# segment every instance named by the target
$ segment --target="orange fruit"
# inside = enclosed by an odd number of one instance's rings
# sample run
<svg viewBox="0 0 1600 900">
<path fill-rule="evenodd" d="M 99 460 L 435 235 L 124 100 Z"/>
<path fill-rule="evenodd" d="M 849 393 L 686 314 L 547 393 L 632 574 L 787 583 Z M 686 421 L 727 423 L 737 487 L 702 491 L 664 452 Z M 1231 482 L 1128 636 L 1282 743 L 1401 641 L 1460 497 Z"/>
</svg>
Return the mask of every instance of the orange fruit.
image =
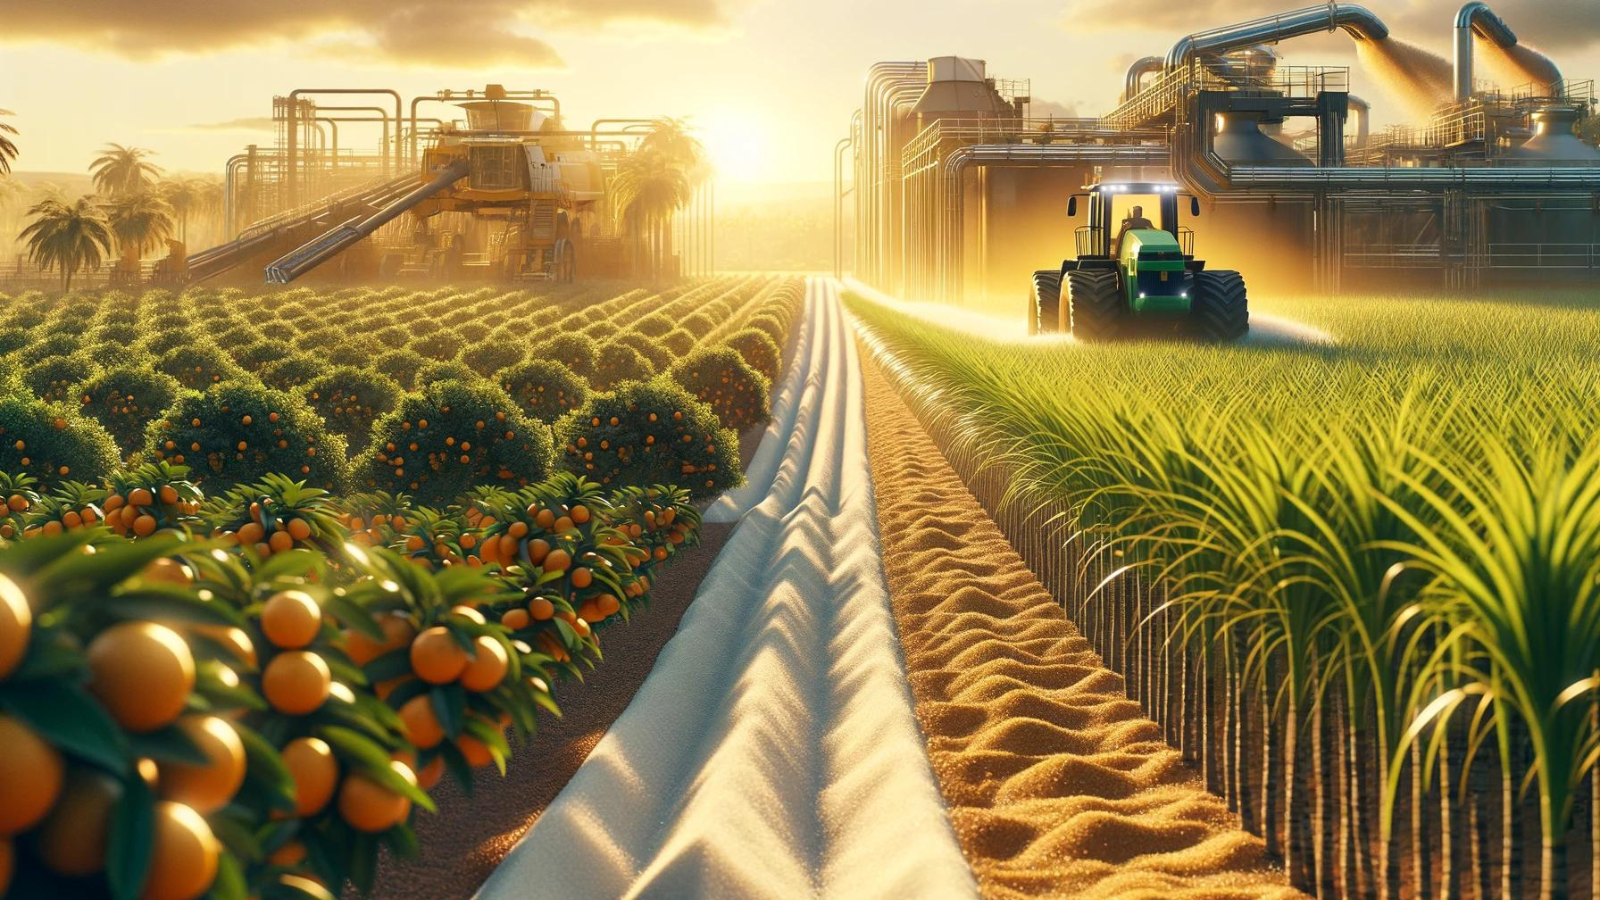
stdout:
<svg viewBox="0 0 1600 900">
<path fill-rule="evenodd" d="M 295 866 L 304 861 L 307 854 L 306 846 L 300 841 L 292 839 L 267 856 L 267 862 L 272 865 L 281 866 Z"/>
<path fill-rule="evenodd" d="M 339 771 L 338 763 L 329 745 L 319 738 L 301 737 L 290 741 L 281 752 L 281 758 L 293 777 L 296 788 L 296 813 L 302 817 L 309 817 L 321 811 L 331 799 L 338 783 Z"/>
<path fill-rule="evenodd" d="M 560 549 L 551 551 L 544 561 L 543 568 L 548 572 L 556 572 L 565 571 L 571 564 L 571 556 L 567 551 Z"/>
<path fill-rule="evenodd" d="M 457 605 L 451 609 L 452 614 L 460 615 L 469 619 L 479 624 L 485 624 L 487 620 L 483 614 L 475 607 L 464 605 Z"/>
<path fill-rule="evenodd" d="M 482 741 L 468 734 L 462 734 L 456 740 L 456 746 L 471 767 L 476 768 L 491 765 L 494 761 L 490 748 Z"/>
<path fill-rule="evenodd" d="M 287 530 L 292 539 L 296 541 L 303 541 L 308 540 L 311 536 L 312 530 L 310 524 L 303 519 L 296 518 L 290 520 L 287 526 Z"/>
<path fill-rule="evenodd" d="M 194 810 L 180 803 L 161 801 L 156 804 L 153 833 L 153 851 L 148 875 L 138 900 L 194 900 L 209 889 L 216 876 L 221 847 L 206 821 Z"/>
<path fill-rule="evenodd" d="M 19 587 L 5 576 L 0 575 L 0 681 L 4 680 L 21 662 L 26 652 L 31 636 L 31 609 Z"/>
<path fill-rule="evenodd" d="M 209 761 L 204 765 L 165 763 L 160 766 L 159 797 L 187 805 L 204 815 L 221 809 L 229 803 L 242 785 L 246 771 L 245 749 L 238 733 L 224 720 L 215 716 L 189 716 L 179 721 L 178 727 Z"/>
<path fill-rule="evenodd" d="M 485 692 L 492 690 L 503 682 L 509 667 L 509 656 L 501 643 L 493 638 L 486 635 L 477 637 L 474 643 L 474 655 L 460 676 L 460 682 L 468 691 Z"/>
<path fill-rule="evenodd" d="M 152 515 L 144 514 L 136 517 L 133 522 L 132 528 L 136 536 L 145 537 L 154 533 L 157 527 L 156 519 Z"/>
<path fill-rule="evenodd" d="M 539 621 L 545 621 L 551 619 L 555 613 L 555 608 L 552 601 L 544 597 L 537 597 L 529 602 L 528 609 L 532 619 Z"/>
<path fill-rule="evenodd" d="M 264 528 L 258 523 L 252 521 L 246 523 L 238 528 L 237 535 L 240 544 L 249 546 L 261 542 L 265 534 Z"/>
<path fill-rule="evenodd" d="M 590 518 L 590 512 L 586 506 L 580 504 L 573 507 L 571 511 L 571 517 L 572 521 L 578 524 L 584 524 L 588 522 Z"/>
<path fill-rule="evenodd" d="M 150 490 L 143 488 L 136 488 L 128 493 L 128 504 L 134 506 L 150 506 L 154 502 L 154 498 Z"/>
<path fill-rule="evenodd" d="M 0 836 L 16 834 L 30 828 L 47 814 L 61 792 L 64 775 L 64 765 L 60 753 L 19 720 L 0 713 L 0 746 L 5 749 L 0 755 L 0 795 L 6 799 L 0 806 Z"/>
<path fill-rule="evenodd" d="M 532 618 L 528 611 L 520 608 L 513 608 L 502 615 L 501 624 L 514 631 L 522 630 L 531 624 Z"/>
<path fill-rule="evenodd" d="M 529 529 L 526 523 L 521 521 L 514 521 L 508 528 L 506 534 L 513 539 L 519 540 L 528 535 Z"/>
<path fill-rule="evenodd" d="M 171 485 L 163 485 L 159 488 L 158 495 L 160 500 L 163 504 L 174 505 L 179 502 L 179 496 L 177 490 Z"/>
<path fill-rule="evenodd" d="M 193 583 L 194 577 L 193 571 L 187 566 L 173 558 L 162 558 L 151 561 L 140 574 L 146 581 L 173 584 L 186 587 Z"/>
<path fill-rule="evenodd" d="M 598 607 L 603 616 L 608 617 L 617 613 L 620 609 L 620 600 L 614 594 L 606 593 L 598 596 L 594 601 Z"/>
<path fill-rule="evenodd" d="M 251 637 L 240 628 L 221 625 L 196 625 L 189 628 L 193 633 L 203 635 L 221 644 L 232 652 L 237 659 L 251 667 L 257 664 L 257 655 Z"/>
<path fill-rule="evenodd" d="M 410 657 L 412 668 L 420 678 L 434 684 L 444 684 L 454 681 L 467 666 L 468 656 L 449 630 L 442 626 L 434 626 L 423 631 L 411 644 Z"/>
<path fill-rule="evenodd" d="M 290 534 L 286 531 L 279 531 L 272 534 L 268 541 L 268 545 L 273 552 L 278 553 L 287 552 L 293 548 L 294 541 Z"/>
<path fill-rule="evenodd" d="M 317 601 L 302 590 L 287 590 L 275 594 L 266 601 L 260 615 L 260 626 L 265 637 L 276 646 L 286 649 L 298 649 L 309 645 L 319 634 L 322 623 L 322 614 Z M 287 535 L 281 532 L 274 535 L 274 541 L 281 533 L 287 540 Z"/>
<path fill-rule="evenodd" d="M 543 509 L 538 512 L 535 517 L 535 522 L 542 528 L 549 529 L 554 525 L 556 518 L 553 511 L 548 509 Z"/>
<path fill-rule="evenodd" d="M 326 662 L 316 653 L 296 650 L 280 653 L 267 665 L 262 675 L 262 691 L 269 704 L 279 712 L 289 715 L 303 715 L 317 710 L 328 698 L 332 686 L 331 672 Z"/>
<path fill-rule="evenodd" d="M 89 687 L 120 725 L 134 733 L 154 731 L 176 720 L 182 712 L 195 684 L 195 663 L 190 649 L 178 634 L 166 626 L 149 622 L 125 622 L 110 627 L 95 637 L 88 647 L 87 660 L 90 673 Z"/>
<path fill-rule="evenodd" d="M 572 586 L 578 589 L 588 588 L 593 582 L 593 573 L 587 568 L 583 567 L 579 567 L 572 570 L 570 577 Z"/>
<path fill-rule="evenodd" d="M 592 600 L 582 603 L 577 612 L 581 621 L 588 623 L 596 623 L 603 620 L 605 617 L 600 611 L 597 604 Z"/>
<path fill-rule="evenodd" d="M 542 539 L 537 539 L 529 542 L 528 549 L 529 558 L 535 564 L 540 564 L 547 558 L 551 550 L 551 545 L 546 541 Z"/>
<path fill-rule="evenodd" d="M 575 527 L 572 518 L 565 516 L 561 516 L 554 522 L 553 529 L 556 533 L 563 533 L 571 530 Z"/>
<path fill-rule="evenodd" d="M 15 866 L 15 850 L 13 842 L 8 838 L 0 837 L 0 896 L 4 896 L 9 887 L 10 882 Z"/>
<path fill-rule="evenodd" d="M 73 769 L 68 778 L 60 798 L 37 832 L 37 849 L 40 858 L 50 870 L 67 877 L 84 877 L 100 871 L 105 867 L 112 812 L 122 793 L 122 786 L 114 779 L 94 769 Z"/>
<path fill-rule="evenodd" d="M 357 773 L 346 778 L 340 788 L 338 806 L 341 817 L 354 829 L 369 833 L 382 832 L 402 822 L 409 815 L 411 802 L 407 797 L 393 792 L 365 774 Z M 413 784 L 417 783 L 416 774 L 402 761 L 389 761 L 391 769 Z"/>
<path fill-rule="evenodd" d="M 407 739 L 418 748 L 431 749 L 443 741 L 446 735 L 433 707 L 429 693 L 423 693 L 407 701 L 398 711 L 400 717 L 405 726 Z"/>
<path fill-rule="evenodd" d="M 439 782 L 444 772 L 444 759 L 442 755 L 437 755 L 417 773 L 418 785 L 424 790 L 429 790 Z"/>
</svg>

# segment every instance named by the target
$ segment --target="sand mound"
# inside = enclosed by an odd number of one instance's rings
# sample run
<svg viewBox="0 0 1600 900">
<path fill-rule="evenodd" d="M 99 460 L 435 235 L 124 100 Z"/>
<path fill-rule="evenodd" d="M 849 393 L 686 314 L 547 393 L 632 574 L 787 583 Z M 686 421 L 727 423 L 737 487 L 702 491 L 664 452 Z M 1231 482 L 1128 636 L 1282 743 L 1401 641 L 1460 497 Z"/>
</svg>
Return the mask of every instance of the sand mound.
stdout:
<svg viewBox="0 0 1600 900">
<path fill-rule="evenodd" d="M 1173 898 L 1299 897 L 1267 861 L 1260 841 L 1242 831 L 1222 800 L 1206 792 L 1197 774 L 1160 737 L 1160 728 L 1126 697 L 1122 678 L 1107 670 L 970 494 L 875 365 L 867 367 L 869 442 L 885 563 L 920 722 L 958 837 L 986 897 Z"/>
<path fill-rule="evenodd" d="M 751 465 L 752 490 L 728 505 L 745 512 L 645 683 L 563 791 L 478 894 L 486 900 L 732 897 L 751 898 L 971 898 L 976 889 L 946 816 L 913 714 L 888 603 L 867 466 L 860 362 L 835 292 L 814 281 L 809 289 L 802 344 L 777 405 L 780 423 Z"/>
</svg>

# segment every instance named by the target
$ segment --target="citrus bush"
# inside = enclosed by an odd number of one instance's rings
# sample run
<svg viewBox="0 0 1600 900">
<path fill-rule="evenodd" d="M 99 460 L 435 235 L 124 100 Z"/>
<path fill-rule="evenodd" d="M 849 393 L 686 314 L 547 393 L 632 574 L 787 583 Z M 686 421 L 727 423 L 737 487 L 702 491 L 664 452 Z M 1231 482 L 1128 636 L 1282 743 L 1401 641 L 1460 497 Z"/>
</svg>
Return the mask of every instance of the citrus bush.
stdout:
<svg viewBox="0 0 1600 900">
<path fill-rule="evenodd" d="M 193 345 L 201 341 L 202 337 L 200 332 L 186 325 L 169 328 L 154 325 L 140 344 L 140 348 L 158 357 L 162 356 L 178 347 Z"/>
<path fill-rule="evenodd" d="M 698 350 L 674 365 L 669 372 L 671 378 L 701 401 L 709 405 L 724 425 L 739 431 L 767 420 L 770 385 L 766 377 L 749 365 L 736 349 L 725 347 Z"/>
<path fill-rule="evenodd" d="M 244 372 L 225 351 L 211 343 L 200 343 L 175 347 L 162 355 L 157 362 L 157 370 L 176 378 L 185 388 L 202 391 L 222 381 L 242 377 Z"/>
<path fill-rule="evenodd" d="M 782 350 L 769 334 L 758 329 L 746 328 L 729 335 L 722 343 L 738 352 L 745 362 L 772 382 L 777 380 L 782 364 Z"/>
<path fill-rule="evenodd" d="M 400 348 L 382 353 L 373 362 L 373 369 L 391 378 L 404 387 L 409 388 L 414 387 L 417 374 L 429 361 L 411 349 Z"/>
<path fill-rule="evenodd" d="M 654 365 L 636 350 L 626 345 L 614 343 L 603 346 L 597 355 L 594 371 L 590 381 L 596 390 L 610 390 L 624 381 L 649 381 L 656 373 Z"/>
<path fill-rule="evenodd" d="M 49 403 L 61 402 L 72 396 L 72 389 L 79 382 L 91 376 L 96 370 L 96 364 L 85 353 L 76 353 L 71 355 L 47 359 L 29 366 L 23 373 L 23 381 L 36 397 Z"/>
<path fill-rule="evenodd" d="M 80 334 L 70 332 L 60 333 L 32 337 L 27 344 L 15 352 L 16 362 L 25 366 L 30 366 L 52 358 L 72 355 L 84 348 Z"/>
<path fill-rule="evenodd" d="M 260 339 L 231 350 L 231 354 L 235 362 L 246 371 L 254 373 L 266 365 L 290 357 L 296 353 L 295 347 L 286 341 L 274 339 Z"/>
<path fill-rule="evenodd" d="M 51 404 L 26 396 L 0 397 L 0 471 L 27 475 L 48 488 L 64 480 L 95 480 L 106 477 L 121 460 L 112 436 L 96 422 L 82 416 L 64 404 Z"/>
<path fill-rule="evenodd" d="M 415 338 L 407 344 L 411 349 L 428 359 L 439 361 L 454 360 L 466 346 L 466 341 L 449 329 L 439 329 Z"/>
<path fill-rule="evenodd" d="M 327 361 L 308 353 L 297 353 L 268 363 L 260 368 L 258 375 L 260 380 L 268 386 L 281 391 L 294 391 L 325 373 L 333 362 L 331 358 Z"/>
<path fill-rule="evenodd" d="M 459 361 L 481 376 L 488 377 L 501 370 L 519 364 L 526 356 L 526 347 L 518 341 L 507 338 L 489 338 L 478 340 L 461 351 Z"/>
<path fill-rule="evenodd" d="M 428 362 L 418 371 L 414 383 L 414 389 L 421 390 L 432 384 L 448 381 L 475 382 L 482 377 L 475 370 L 461 362 L 453 360 Z"/>
<path fill-rule="evenodd" d="M 202 495 L 198 487 L 188 479 L 189 467 L 163 462 L 142 464 L 131 470 L 115 472 L 107 482 L 108 488 L 101 502 L 101 515 L 106 525 L 119 535 L 141 538 L 159 533 L 181 531 L 197 525 Z"/>
<path fill-rule="evenodd" d="M 560 465 L 564 470 L 613 486 L 668 484 L 683 484 L 697 500 L 742 483 L 737 435 L 722 425 L 713 410 L 670 379 L 658 378 L 647 383 L 627 382 L 613 392 L 594 395 L 582 408 L 562 419 L 556 426 L 556 443 L 562 450 Z"/>
<path fill-rule="evenodd" d="M 339 512 L 330 493 L 273 472 L 254 485 L 241 485 L 208 501 L 202 509 L 203 518 L 212 526 L 214 536 L 253 550 L 262 558 L 299 549 L 313 549 L 333 554 L 342 543 L 346 534 L 339 521 Z"/>
<path fill-rule="evenodd" d="M 300 394 L 331 431 L 344 437 L 351 452 L 359 452 L 365 449 L 370 439 L 375 422 L 398 406 L 404 392 L 398 383 L 380 373 L 346 366 L 333 369 L 309 382 L 300 390 Z"/>
<path fill-rule="evenodd" d="M 531 358 L 548 359 L 553 360 L 565 366 L 573 372 L 586 378 L 593 373 L 599 346 L 591 339 L 580 334 L 564 333 L 555 336 L 537 345 L 531 353 Z"/>
<path fill-rule="evenodd" d="M 611 343 L 631 347 L 647 359 L 658 373 L 669 367 L 674 358 L 670 352 L 653 339 L 636 331 L 625 331 L 612 338 Z"/>
<path fill-rule="evenodd" d="M 113 368 L 102 369 L 74 388 L 81 413 L 95 420 L 109 432 L 124 457 L 131 455 L 143 447 L 144 431 L 149 421 L 171 406 L 183 389 L 176 379 L 142 366 L 124 365 Z"/>
<path fill-rule="evenodd" d="M 592 393 L 586 380 L 558 362 L 548 359 L 534 358 L 499 372 L 495 378 L 500 385 L 526 415 L 543 423 L 552 424 L 565 414 L 581 406 Z"/>
<path fill-rule="evenodd" d="M 396 408 L 374 426 L 372 446 L 355 463 L 359 485 L 368 489 L 412 493 L 422 504 L 441 504 L 452 500 L 474 486 L 488 484 L 518 486 L 541 480 L 549 471 L 552 455 L 549 431 L 545 426 L 524 416 L 506 393 L 487 381 L 444 381 L 428 385 L 421 392 L 407 395 Z"/>
<path fill-rule="evenodd" d="M 227 381 L 204 392 L 182 395 L 163 417 L 152 422 L 146 432 L 145 454 L 151 459 L 189 465 L 198 482 L 216 481 L 224 485 L 255 481 L 270 473 L 286 473 L 320 487 L 340 487 L 346 477 L 346 446 L 343 437 L 328 432 L 323 423 L 301 398 L 247 381 Z"/>
</svg>

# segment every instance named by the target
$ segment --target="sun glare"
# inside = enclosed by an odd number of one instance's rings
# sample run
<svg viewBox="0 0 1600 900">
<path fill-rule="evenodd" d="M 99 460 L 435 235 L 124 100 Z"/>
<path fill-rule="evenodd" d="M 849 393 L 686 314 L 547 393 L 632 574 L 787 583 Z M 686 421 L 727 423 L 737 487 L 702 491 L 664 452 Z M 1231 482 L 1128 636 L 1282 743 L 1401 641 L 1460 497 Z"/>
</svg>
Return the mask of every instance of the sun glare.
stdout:
<svg viewBox="0 0 1600 900">
<path fill-rule="evenodd" d="M 764 180 L 770 173 L 772 153 L 770 131 L 762 116 L 745 111 L 717 110 L 699 120 L 696 129 L 716 168 L 719 180 L 745 182 Z"/>
</svg>

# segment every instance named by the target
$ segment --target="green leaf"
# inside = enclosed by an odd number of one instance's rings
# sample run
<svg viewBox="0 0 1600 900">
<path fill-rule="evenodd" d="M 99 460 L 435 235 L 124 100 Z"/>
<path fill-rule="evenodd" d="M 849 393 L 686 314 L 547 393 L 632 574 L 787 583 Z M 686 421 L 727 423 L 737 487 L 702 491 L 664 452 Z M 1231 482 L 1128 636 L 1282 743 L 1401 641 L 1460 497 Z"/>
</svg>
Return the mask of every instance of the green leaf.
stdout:
<svg viewBox="0 0 1600 900">
<path fill-rule="evenodd" d="M 135 756 L 151 758 L 157 760 L 203 766 L 208 764 L 209 760 L 199 748 L 185 733 L 175 726 L 168 726 L 157 731 L 129 736 L 129 746 Z"/>
<path fill-rule="evenodd" d="M 154 831 L 154 796 L 142 777 L 124 778 L 122 795 L 113 812 L 108 844 L 106 878 L 114 900 L 134 900 L 141 892 L 149 871 L 153 851 Z"/>
<path fill-rule="evenodd" d="M 238 723 L 232 724 L 244 744 L 247 760 L 247 771 L 252 780 L 261 786 L 268 794 L 274 809 L 289 812 L 295 811 L 296 787 L 292 774 L 285 764 L 276 748 L 253 730 Z"/>
<path fill-rule="evenodd" d="M 232 854 L 224 853 L 219 859 L 217 875 L 208 894 L 209 900 L 245 900 L 249 895 L 247 882 L 237 860 Z"/>
<path fill-rule="evenodd" d="M 363 670 L 369 682 L 376 683 L 393 679 L 411 673 L 409 647 L 403 647 L 384 654 L 366 664 Z"/>
<path fill-rule="evenodd" d="M 46 740 L 71 755 L 79 757 L 120 776 L 130 773 L 128 742 L 107 711 L 82 688 L 64 681 L 30 681 L 0 696 L 0 704 L 25 721 Z"/>
<path fill-rule="evenodd" d="M 386 637 L 374 616 L 349 596 L 335 591 L 322 598 L 322 608 L 347 627 L 377 641 L 383 641 Z"/>
<path fill-rule="evenodd" d="M 451 685 L 434 689 L 431 693 L 431 702 L 435 713 L 446 734 L 452 739 L 460 733 L 465 719 L 466 699 L 464 690 L 458 685 Z"/>
</svg>

